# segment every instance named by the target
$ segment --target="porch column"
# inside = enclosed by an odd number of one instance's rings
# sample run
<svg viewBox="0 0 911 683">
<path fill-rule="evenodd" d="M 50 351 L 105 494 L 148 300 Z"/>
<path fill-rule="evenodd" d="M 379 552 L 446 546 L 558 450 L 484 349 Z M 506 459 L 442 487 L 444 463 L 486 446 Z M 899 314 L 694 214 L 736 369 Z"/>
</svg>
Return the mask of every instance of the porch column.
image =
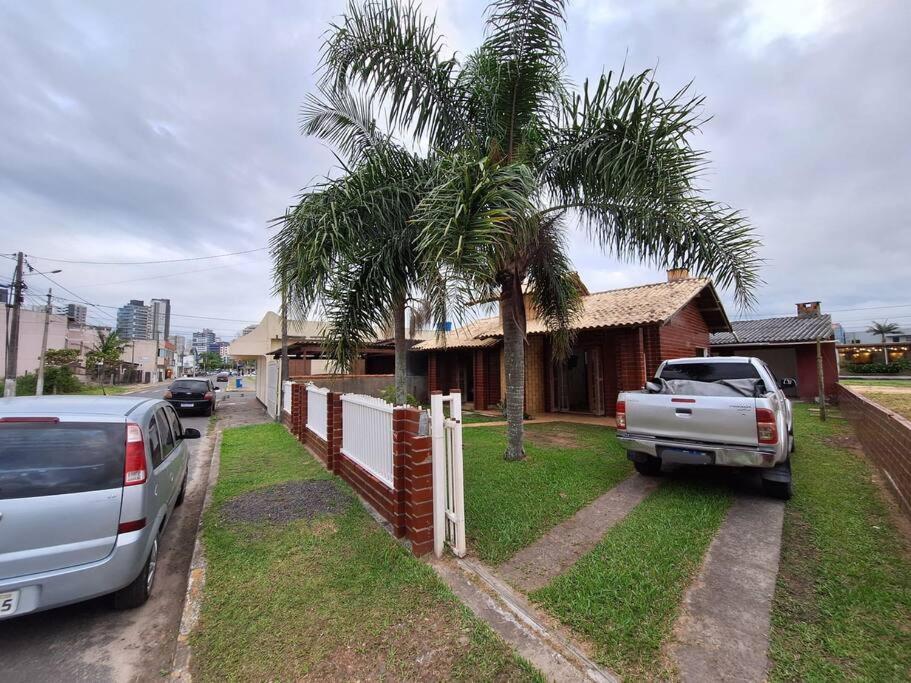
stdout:
<svg viewBox="0 0 911 683">
<path fill-rule="evenodd" d="M 473 369 L 474 375 L 474 405 L 476 410 L 486 410 L 488 405 L 488 387 L 487 374 L 486 353 L 484 349 L 476 349 L 474 357 Z"/>
<path fill-rule="evenodd" d="M 437 352 L 430 352 L 428 355 L 428 361 L 427 370 L 428 384 L 427 389 L 428 393 L 439 390 L 438 381 L 438 377 Z"/>
</svg>

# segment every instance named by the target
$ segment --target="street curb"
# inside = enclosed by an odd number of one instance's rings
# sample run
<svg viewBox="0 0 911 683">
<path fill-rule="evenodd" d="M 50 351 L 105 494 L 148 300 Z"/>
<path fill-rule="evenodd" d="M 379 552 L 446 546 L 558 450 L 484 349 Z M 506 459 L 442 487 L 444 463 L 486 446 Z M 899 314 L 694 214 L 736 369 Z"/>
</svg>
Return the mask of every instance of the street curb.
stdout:
<svg viewBox="0 0 911 683">
<path fill-rule="evenodd" d="M 201 608 L 207 567 L 204 549 L 201 538 L 205 513 L 211 504 L 212 494 L 218 479 L 222 430 L 216 427 L 209 468 L 208 478 L 194 543 L 194 549 L 188 574 L 187 585 L 175 652 L 172 662 L 170 680 L 189 683 L 193 680 L 190 670 L 192 651 L 189 639 L 198 622 Z"/>
</svg>

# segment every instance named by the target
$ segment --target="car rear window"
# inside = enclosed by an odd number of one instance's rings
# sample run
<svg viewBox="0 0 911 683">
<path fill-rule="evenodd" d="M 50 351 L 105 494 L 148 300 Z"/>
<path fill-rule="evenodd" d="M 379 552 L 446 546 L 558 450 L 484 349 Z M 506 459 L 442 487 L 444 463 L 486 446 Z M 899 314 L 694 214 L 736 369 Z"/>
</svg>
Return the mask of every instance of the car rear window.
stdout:
<svg viewBox="0 0 911 683">
<path fill-rule="evenodd" d="M 86 423 L 39 423 L 0 423 L 0 500 L 7 499 L 55 495 L 108 489 L 122 486 L 124 461 L 125 429 L 124 424 Z"/>
<path fill-rule="evenodd" d="M 750 379 L 756 379 L 760 377 L 755 367 L 749 363 L 681 363 L 677 364 L 666 364 L 660 374 L 660 378 L 666 380 L 685 380 L 707 382 L 715 382 L 721 380 Z"/>
<path fill-rule="evenodd" d="M 204 393 L 208 391 L 208 383 L 204 381 L 192 380 L 187 381 L 178 381 L 173 384 L 171 388 L 174 390 L 186 391 L 198 393 Z"/>
</svg>

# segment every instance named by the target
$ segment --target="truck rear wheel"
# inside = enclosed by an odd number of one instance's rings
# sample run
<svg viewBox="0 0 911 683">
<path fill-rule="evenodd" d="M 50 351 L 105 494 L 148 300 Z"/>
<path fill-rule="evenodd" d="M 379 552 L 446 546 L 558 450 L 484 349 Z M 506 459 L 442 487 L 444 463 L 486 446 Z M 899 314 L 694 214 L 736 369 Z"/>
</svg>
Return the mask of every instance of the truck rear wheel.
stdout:
<svg viewBox="0 0 911 683">
<path fill-rule="evenodd" d="M 645 476 L 656 476 L 660 474 L 661 470 L 661 461 L 659 458 L 642 454 L 637 454 L 640 458 L 631 458 L 638 473 Z"/>
<path fill-rule="evenodd" d="M 764 479 L 762 482 L 763 492 L 766 496 L 782 500 L 789 500 L 792 496 L 792 481 L 776 481 Z"/>
</svg>

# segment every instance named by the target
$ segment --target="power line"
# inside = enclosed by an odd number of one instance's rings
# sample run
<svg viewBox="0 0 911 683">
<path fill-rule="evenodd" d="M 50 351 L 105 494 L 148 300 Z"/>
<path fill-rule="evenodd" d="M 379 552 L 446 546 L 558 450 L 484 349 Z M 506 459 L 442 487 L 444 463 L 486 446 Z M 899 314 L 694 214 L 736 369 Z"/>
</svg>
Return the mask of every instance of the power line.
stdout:
<svg viewBox="0 0 911 683">
<path fill-rule="evenodd" d="M 45 257 L 28 254 L 29 258 L 69 264 L 98 265 L 147 265 L 206 260 L 265 251 L 268 247 L 261 247 L 253 249 L 229 253 L 187 258 L 147 261 L 130 261 L 106 262 L 64 259 L 49 257 Z"/>
<path fill-rule="evenodd" d="M 173 277 L 190 274 L 206 272 L 223 269 L 226 266 L 217 266 L 215 267 L 198 269 L 153 276 L 103 283 L 85 284 L 77 285 L 89 289 L 97 287 L 123 284 L 141 281 L 155 280 Z"/>
<path fill-rule="evenodd" d="M 260 321 L 253 320 L 233 319 L 217 317 L 191 315 L 189 314 L 179 314 L 171 312 L 171 318 L 175 317 L 197 319 L 214 321 L 219 322 L 227 322 L 255 324 Z M 68 299 L 64 297 L 54 296 L 54 298 L 63 301 L 74 303 L 88 303 L 84 299 L 77 301 L 72 299 Z M 118 309 L 122 307 L 120 306 L 97 304 L 88 304 L 97 307 L 112 309 Z"/>
</svg>

